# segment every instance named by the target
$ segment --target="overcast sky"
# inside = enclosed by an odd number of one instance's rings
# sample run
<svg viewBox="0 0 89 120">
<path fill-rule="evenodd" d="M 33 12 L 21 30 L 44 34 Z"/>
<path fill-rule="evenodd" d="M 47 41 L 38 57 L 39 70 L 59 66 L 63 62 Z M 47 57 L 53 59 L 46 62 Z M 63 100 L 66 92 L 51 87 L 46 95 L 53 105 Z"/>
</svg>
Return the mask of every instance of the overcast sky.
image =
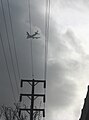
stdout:
<svg viewBox="0 0 89 120">
<path fill-rule="evenodd" d="M 80 116 L 83 105 L 84 99 L 86 95 L 89 75 L 89 38 L 89 0 L 51 0 L 50 19 L 49 44 L 48 50 L 47 81 L 47 116 L 47 120 L 61 120 L 59 119 L 66 120 L 78 120 Z M 31 79 L 31 55 L 30 40 L 26 40 L 26 31 L 30 32 L 29 23 L 28 3 L 27 0 L 9 0 L 10 4 L 11 14 L 15 39 L 16 49 L 19 65 L 20 73 L 20 77 L 23 78 Z M 43 79 L 44 71 L 44 43 L 45 27 L 44 29 L 45 23 L 45 0 L 31 0 L 31 11 L 32 31 L 33 34 L 37 30 L 39 30 L 41 38 L 33 41 L 33 53 L 34 73 L 35 79 Z M 0 61 L 0 104 L 10 104 L 14 102 L 9 79 L 5 63 L 5 59 L 3 53 L 2 46 L 0 40 L 0 56 L 1 54 Z M 16 97 L 18 97 L 17 94 L 15 80 L 11 60 L 8 44 L 3 17 L 1 4 L 1 0 L 0 1 L 0 30 L 2 37 L 4 46 L 9 68 Z M 10 21 L 9 17 L 7 4 L 7 0 L 3 0 L 3 4 L 4 8 L 8 31 L 11 49 L 13 56 L 14 65 L 18 82 L 20 85 L 20 81 L 18 75 L 15 55 L 13 43 L 11 31 Z"/>
</svg>

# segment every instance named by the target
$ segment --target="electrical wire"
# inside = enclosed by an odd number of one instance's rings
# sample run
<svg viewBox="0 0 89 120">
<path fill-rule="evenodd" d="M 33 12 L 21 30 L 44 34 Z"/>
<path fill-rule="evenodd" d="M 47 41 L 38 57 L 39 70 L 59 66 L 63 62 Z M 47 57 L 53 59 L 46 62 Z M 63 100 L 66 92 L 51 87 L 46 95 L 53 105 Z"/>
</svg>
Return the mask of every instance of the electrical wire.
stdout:
<svg viewBox="0 0 89 120">
<path fill-rule="evenodd" d="M 45 18 L 45 61 L 44 66 L 45 64 L 44 69 L 44 79 L 46 82 L 47 76 L 47 65 L 48 51 L 48 46 L 49 32 L 49 24 L 50 10 L 50 0 L 46 0 L 46 5 Z M 30 6 L 31 8 L 30 1 L 31 0 L 28 0 L 28 3 L 29 7 L 28 5 L 29 9 L 29 17 L 30 31 L 30 35 L 31 33 L 31 13 Z M 32 77 L 34 77 L 33 64 L 33 60 L 32 47 L 32 39 L 31 42 L 31 55 L 32 69 Z M 46 96 L 46 89 L 44 89 L 44 93 Z M 45 108 L 45 103 L 44 105 L 44 110 Z"/>
<path fill-rule="evenodd" d="M 7 60 L 5 53 L 5 51 L 2 38 L 1 33 L 0 31 L 0 39 L 2 46 L 4 56 L 5 60 L 6 68 L 7 68 L 7 72 L 9 77 L 11 88 L 14 101 L 16 104 L 16 100 L 13 87 L 11 79 L 10 73 L 8 65 Z"/>
<path fill-rule="evenodd" d="M 48 54 L 48 47 L 49 33 L 49 28 L 50 14 L 50 0 L 46 0 L 46 4 L 45 17 L 45 59 L 44 72 L 44 80 L 47 81 L 47 68 Z M 44 93 L 46 97 L 46 89 L 44 89 Z M 44 104 L 44 110 L 46 107 L 45 102 Z"/>
<path fill-rule="evenodd" d="M 15 39 L 14 34 L 12 21 L 11 12 L 10 7 L 9 0 L 7 0 L 8 9 L 10 21 L 11 29 L 13 41 L 15 54 L 16 61 L 18 73 L 19 79 L 20 81 L 20 72 L 19 67 L 17 54 L 16 49 Z"/>
<path fill-rule="evenodd" d="M 9 37 L 8 33 L 6 20 L 5 15 L 3 4 L 2 0 L 1 1 L 1 5 L 2 9 L 3 17 L 4 20 L 6 33 L 8 42 L 9 50 L 11 58 L 12 65 L 15 78 L 16 85 L 18 96 L 19 94 L 18 83 L 17 82 L 16 75 L 14 67 L 13 59 L 11 50 Z"/>
<path fill-rule="evenodd" d="M 32 79 L 34 79 L 34 72 L 33 59 L 33 49 L 32 45 L 33 47 L 32 40 L 30 37 L 30 42 L 31 54 L 31 63 L 32 75 Z M 31 23 L 32 25 L 31 20 L 31 0 L 28 0 L 28 4 L 29 14 L 29 19 L 30 31 L 30 35 L 31 33 L 32 28 Z"/>
<path fill-rule="evenodd" d="M 44 78 L 46 81 L 47 77 L 47 66 L 48 52 L 48 46 L 49 32 L 49 25 L 50 11 L 50 0 L 46 0 L 46 5 L 45 18 L 45 61 L 44 74 Z"/>
</svg>

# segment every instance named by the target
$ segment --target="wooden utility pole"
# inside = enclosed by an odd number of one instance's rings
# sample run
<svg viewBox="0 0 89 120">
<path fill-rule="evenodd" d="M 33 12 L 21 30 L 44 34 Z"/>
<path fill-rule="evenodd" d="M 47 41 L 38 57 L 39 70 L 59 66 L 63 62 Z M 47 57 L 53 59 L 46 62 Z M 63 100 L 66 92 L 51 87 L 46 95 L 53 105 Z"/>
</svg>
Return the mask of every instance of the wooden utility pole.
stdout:
<svg viewBox="0 0 89 120">
<path fill-rule="evenodd" d="M 20 94 L 20 103 L 22 100 L 23 95 L 24 96 L 29 98 L 30 100 L 30 106 L 32 107 L 28 108 L 20 108 L 19 113 L 20 115 L 21 111 L 27 111 L 30 115 L 30 120 L 34 120 L 33 117 L 34 119 L 33 115 L 34 117 L 34 112 L 42 112 L 43 113 L 43 117 L 45 117 L 45 109 L 43 108 L 42 110 L 41 108 L 37 109 L 34 108 L 34 102 L 38 97 L 42 97 L 43 99 L 43 103 L 45 103 L 45 94 L 35 94 L 35 90 L 34 92 L 35 88 L 35 86 L 39 83 L 43 83 L 44 86 L 43 86 L 45 90 L 46 86 L 46 81 L 44 80 L 38 80 L 32 79 L 34 80 L 21 80 L 21 87 L 23 87 L 23 83 L 27 82 L 28 83 L 30 84 L 31 88 L 31 94 Z"/>
</svg>

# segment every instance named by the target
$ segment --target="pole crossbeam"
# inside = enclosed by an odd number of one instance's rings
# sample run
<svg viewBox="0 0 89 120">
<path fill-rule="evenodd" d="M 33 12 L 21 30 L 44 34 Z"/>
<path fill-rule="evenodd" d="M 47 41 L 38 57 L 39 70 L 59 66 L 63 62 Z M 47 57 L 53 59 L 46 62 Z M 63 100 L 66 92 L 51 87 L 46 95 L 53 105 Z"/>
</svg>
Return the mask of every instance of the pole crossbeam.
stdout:
<svg viewBox="0 0 89 120">
<path fill-rule="evenodd" d="M 25 80 L 21 79 L 21 83 L 20 87 L 23 87 L 23 83 L 27 83 L 26 82 L 30 83 L 31 86 L 33 85 L 31 83 L 34 82 L 35 84 L 34 85 L 37 85 L 39 83 L 43 83 L 44 84 L 44 88 L 46 88 L 46 80 L 33 80 L 35 79 L 31 80 Z"/>
<path fill-rule="evenodd" d="M 43 101 L 45 104 L 45 94 L 34 94 L 34 98 L 35 96 L 36 98 L 39 97 L 43 97 Z M 22 101 L 22 97 L 25 96 L 29 97 L 33 95 L 31 94 L 20 94 L 20 103 Z M 31 98 L 30 99 L 31 101 Z M 35 98 L 34 99 L 35 101 Z"/>
<path fill-rule="evenodd" d="M 19 114 L 21 114 L 21 111 L 27 111 L 27 112 L 32 110 L 28 108 L 20 108 L 19 110 Z M 33 109 L 33 111 L 43 112 L 43 117 L 45 117 L 45 110 L 43 109 Z"/>
</svg>

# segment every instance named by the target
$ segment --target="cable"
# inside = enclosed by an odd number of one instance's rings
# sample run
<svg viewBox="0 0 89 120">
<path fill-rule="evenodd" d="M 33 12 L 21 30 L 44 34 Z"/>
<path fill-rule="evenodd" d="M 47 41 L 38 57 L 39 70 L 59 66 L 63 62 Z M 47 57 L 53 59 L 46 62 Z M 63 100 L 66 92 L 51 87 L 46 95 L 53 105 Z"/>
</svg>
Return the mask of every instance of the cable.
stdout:
<svg viewBox="0 0 89 120">
<path fill-rule="evenodd" d="M 2 46 L 4 56 L 5 60 L 5 62 L 8 74 L 9 78 L 12 91 L 14 101 L 16 104 L 16 100 L 13 87 L 10 74 L 8 65 L 5 53 L 5 51 L 2 38 L 1 33 L 0 31 L 0 38 Z"/>
<path fill-rule="evenodd" d="M 30 41 L 31 53 L 31 61 L 32 65 L 31 63 L 32 73 L 32 79 L 34 79 L 34 71 L 33 60 L 33 56 L 32 43 L 32 39 L 30 37 Z M 28 4 L 29 12 L 29 19 L 30 31 L 30 35 L 31 33 L 31 27 L 32 29 L 31 24 L 31 4 L 30 6 L 31 2 L 32 1 L 28 0 Z"/>
<path fill-rule="evenodd" d="M 47 65 L 48 51 L 48 46 L 49 32 L 49 24 L 50 10 L 50 0 L 46 0 L 46 5 L 45 18 L 45 63 L 44 74 L 44 78 L 46 81 L 47 77 Z"/>
<path fill-rule="evenodd" d="M 18 83 L 17 83 L 15 70 L 14 67 L 13 59 L 11 49 L 10 44 L 9 37 L 7 29 L 7 25 L 5 15 L 4 11 L 3 4 L 2 0 L 1 1 L 2 10 L 3 14 L 3 18 L 4 20 L 6 33 L 8 42 L 9 49 L 11 58 L 12 65 L 15 78 L 16 85 L 18 94 L 19 95 Z"/>
<path fill-rule="evenodd" d="M 14 46 L 15 55 L 17 67 L 19 79 L 20 81 L 20 72 L 19 67 L 17 54 L 16 50 L 15 39 L 14 35 L 13 28 L 12 20 L 10 7 L 9 0 L 7 0 L 8 9 L 9 13 L 10 22 L 12 35 Z"/>
<path fill-rule="evenodd" d="M 45 59 L 44 72 L 44 78 L 45 82 L 47 78 L 47 67 L 48 53 L 48 46 L 49 32 L 49 26 L 50 12 L 50 0 L 46 0 L 46 5 L 45 18 Z M 44 89 L 44 93 L 46 97 L 46 89 Z M 46 107 L 44 102 L 44 104 L 44 110 Z"/>
</svg>

